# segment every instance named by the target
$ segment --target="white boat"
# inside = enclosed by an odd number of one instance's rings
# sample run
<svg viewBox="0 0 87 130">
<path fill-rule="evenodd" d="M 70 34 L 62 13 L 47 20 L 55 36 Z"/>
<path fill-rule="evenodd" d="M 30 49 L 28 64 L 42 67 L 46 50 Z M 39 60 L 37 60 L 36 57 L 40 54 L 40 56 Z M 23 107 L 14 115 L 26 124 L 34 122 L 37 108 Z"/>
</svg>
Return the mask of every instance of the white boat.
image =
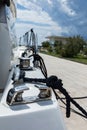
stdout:
<svg viewBox="0 0 87 130">
<path fill-rule="evenodd" d="M 1 99 L 0 108 L 0 122 L 1 130 L 19 130 L 19 128 L 22 130 L 26 129 L 27 130 L 29 129 L 34 130 L 36 129 L 41 130 L 58 130 L 58 129 L 62 130 L 66 130 L 66 129 L 62 115 L 57 101 L 53 92 L 50 88 L 43 84 L 37 83 L 23 83 L 22 81 L 18 81 L 15 85 L 15 82 L 13 85 L 13 80 L 11 79 L 12 75 L 12 71 L 11 74 L 9 78 L 8 83 Z M 32 71 L 25 71 L 26 75 L 26 77 L 35 78 L 44 78 L 44 77 L 40 69 L 38 68 L 34 68 L 34 66 Z M 20 70 L 17 68 L 13 68 L 16 69 L 16 76 L 15 81 L 18 79 Z M 17 98 L 15 98 L 18 94 L 18 100 L 14 100 Z M 32 66 L 32 63 L 31 64 Z"/>
<path fill-rule="evenodd" d="M 3 130 L 29 130 L 66 130 L 65 124 L 63 118 L 61 111 L 55 96 L 54 93 L 50 87 L 45 84 L 36 82 L 23 82 L 25 81 L 21 78 L 21 70 L 20 65 L 14 66 L 10 72 L 9 71 L 10 67 L 10 63 L 11 49 L 9 32 L 7 20 L 6 13 L 5 11 L 10 9 L 9 8 L 8 6 L 2 5 L 0 9 L 1 9 L 2 13 L 0 13 L 0 18 L 4 12 L 5 19 L 3 19 L 7 21 L 0 23 L 0 39 L 2 39 L 0 42 L 0 61 L 1 59 L 0 66 L 0 71 L 1 75 L 0 80 L 0 85 L 1 89 L 4 89 L 4 93 L 3 91 L 1 98 L 0 96 L 0 129 Z M 32 64 L 32 58 L 23 58 L 23 56 L 20 60 L 26 61 L 27 60 L 29 62 L 23 62 L 23 64 L 22 64 L 25 69 L 25 73 L 22 73 L 22 77 L 25 74 L 25 78 L 44 78 L 44 76 L 41 71 L 40 68 L 36 67 Z M 30 69 L 28 72 L 26 69 L 28 66 Z M 14 2 L 15 1 L 11 0 L 11 2 Z M 13 12 L 14 12 L 15 15 L 15 9 Z M 4 39 L 3 36 L 3 32 L 4 34 Z M 14 7 L 14 3 L 13 6 L 11 7 Z M 14 52 L 17 53 L 17 51 Z M 19 51 L 20 53 L 20 48 Z"/>
</svg>

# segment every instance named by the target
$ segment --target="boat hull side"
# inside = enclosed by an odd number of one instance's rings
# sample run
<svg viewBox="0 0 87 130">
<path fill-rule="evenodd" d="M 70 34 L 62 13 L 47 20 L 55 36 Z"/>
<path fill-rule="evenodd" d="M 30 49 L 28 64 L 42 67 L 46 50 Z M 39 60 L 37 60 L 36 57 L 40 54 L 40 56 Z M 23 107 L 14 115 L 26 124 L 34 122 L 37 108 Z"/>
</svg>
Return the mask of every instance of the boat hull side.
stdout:
<svg viewBox="0 0 87 130">
<path fill-rule="evenodd" d="M 11 55 L 11 45 L 9 35 L 7 24 L 3 23 L 0 23 L 0 89 L 4 88 L 8 77 L 10 67 Z"/>
<path fill-rule="evenodd" d="M 18 129 L 23 130 L 66 130 L 65 125 L 64 127 L 64 123 L 62 119 L 60 111 L 59 112 L 58 108 L 51 108 L 50 110 L 50 108 L 46 110 L 37 111 L 29 113 L 31 112 L 29 112 L 17 115 L 13 116 L 15 115 L 11 116 L 1 117 L 0 121 L 0 125 L 2 129 L 3 130 L 20 130 Z M 15 111 L 18 111 L 20 110 L 20 106 L 18 109 L 19 110 L 17 110 L 17 106 Z M 29 108 L 26 107 L 28 106 L 25 106 L 26 112 L 28 108 L 29 110 Z M 59 114 L 60 112 L 60 116 Z M 22 110 L 22 107 L 21 108 Z"/>
<path fill-rule="evenodd" d="M 11 54 L 13 54 L 12 51 L 12 46 L 16 44 L 15 26 L 16 10 L 15 2 L 12 0 L 11 0 L 11 4 L 10 7 L 8 7 L 5 5 L 0 5 L 0 90 L 3 90 L 6 86 L 7 81 L 9 73 L 9 70 L 11 66 L 11 60 L 13 55 Z"/>
</svg>

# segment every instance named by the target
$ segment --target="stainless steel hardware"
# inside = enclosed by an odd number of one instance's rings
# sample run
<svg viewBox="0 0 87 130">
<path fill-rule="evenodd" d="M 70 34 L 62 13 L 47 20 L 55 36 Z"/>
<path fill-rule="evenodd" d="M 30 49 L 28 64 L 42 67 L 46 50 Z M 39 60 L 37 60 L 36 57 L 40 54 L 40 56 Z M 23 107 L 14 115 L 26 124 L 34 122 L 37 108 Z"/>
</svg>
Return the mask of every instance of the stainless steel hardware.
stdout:
<svg viewBox="0 0 87 130">
<path fill-rule="evenodd" d="M 44 98 L 51 98 L 51 88 L 50 88 L 45 85 L 35 85 L 40 91 L 40 92 L 38 96 L 38 97 L 43 99 Z"/>
<path fill-rule="evenodd" d="M 24 92 L 25 91 L 30 89 L 24 84 L 25 85 L 20 85 L 9 90 L 7 97 L 7 103 L 10 105 L 18 104 L 18 103 L 23 101 L 23 99 L 22 95 Z"/>
<path fill-rule="evenodd" d="M 21 69 L 25 68 L 29 68 L 30 66 L 30 58 L 22 57 L 20 59 L 20 67 Z"/>
<path fill-rule="evenodd" d="M 16 105 L 25 104 L 37 102 L 51 100 L 52 93 L 51 88 L 50 88 L 45 85 L 35 85 L 35 88 L 36 86 L 39 90 L 39 94 L 37 94 L 37 96 L 34 95 L 30 96 L 26 95 L 28 96 L 25 95 L 27 94 L 23 95 L 24 91 L 29 90 L 29 88 L 25 85 L 27 84 L 23 84 L 18 86 L 17 86 L 9 90 L 7 97 L 7 101 L 8 105 L 13 106 L 11 105 Z"/>
</svg>

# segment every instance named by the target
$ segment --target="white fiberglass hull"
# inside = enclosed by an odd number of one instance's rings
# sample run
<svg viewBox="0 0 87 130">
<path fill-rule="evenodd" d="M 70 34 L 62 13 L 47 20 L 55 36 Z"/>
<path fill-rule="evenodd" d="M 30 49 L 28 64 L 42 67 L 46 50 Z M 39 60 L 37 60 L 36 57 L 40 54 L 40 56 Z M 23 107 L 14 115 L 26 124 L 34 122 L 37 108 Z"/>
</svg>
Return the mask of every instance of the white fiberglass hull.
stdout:
<svg viewBox="0 0 87 130">
<path fill-rule="evenodd" d="M 13 114 L 9 115 L 5 115 L 2 117 L 0 117 L 0 124 L 1 130 L 20 130 L 18 129 L 23 130 L 66 130 L 64 124 L 63 120 L 62 119 L 60 111 L 57 105 L 56 107 L 56 104 L 58 103 L 52 104 L 48 102 L 47 104 L 41 104 L 39 103 L 30 105 L 18 106 L 17 107 L 12 109 L 13 108 L 8 108 L 8 109 L 7 113 L 9 111 L 13 111 Z M 34 111 L 31 111 L 31 109 L 34 109 Z M 2 108 L 3 110 L 3 107 L 0 106 L 1 107 L 0 109 Z M 43 108 L 44 106 L 44 110 Z"/>
<path fill-rule="evenodd" d="M 6 7 L 8 6 L 2 4 L 1 6 L 0 4 L 0 90 L 4 89 L 6 85 L 7 80 L 9 75 L 9 70 L 11 66 L 11 62 L 12 48 L 12 33 L 14 26 L 13 27 L 15 20 L 15 15 L 13 19 L 12 10 L 14 13 L 14 9 L 12 5 L 13 4 L 15 6 L 13 3 L 14 2 L 12 2 L 10 7 Z"/>
<path fill-rule="evenodd" d="M 10 67 L 11 55 L 11 47 L 9 33 L 8 27 L 6 23 L 0 23 L 0 89 L 4 88 L 5 85 L 8 77 Z"/>
</svg>

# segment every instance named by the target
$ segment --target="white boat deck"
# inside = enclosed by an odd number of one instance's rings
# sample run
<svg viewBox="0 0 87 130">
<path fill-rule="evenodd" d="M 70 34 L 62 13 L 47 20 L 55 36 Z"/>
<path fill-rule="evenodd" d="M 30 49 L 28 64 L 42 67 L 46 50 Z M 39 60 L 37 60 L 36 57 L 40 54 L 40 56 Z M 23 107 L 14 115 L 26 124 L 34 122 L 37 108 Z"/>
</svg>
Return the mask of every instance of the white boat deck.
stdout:
<svg viewBox="0 0 87 130">
<path fill-rule="evenodd" d="M 62 114 L 59 107 L 58 103 L 55 97 L 53 92 L 52 91 L 52 96 L 50 100 L 44 101 L 46 100 L 42 101 L 36 102 L 24 104 L 20 105 L 21 104 L 17 105 L 9 106 L 6 101 L 8 92 L 12 87 L 13 89 L 12 79 L 7 86 L 2 97 L 0 104 L 0 126 L 2 129 L 0 130 L 20 130 L 18 129 L 25 130 L 23 129 L 29 130 L 27 129 L 34 130 L 59 130 L 66 130 L 66 129 L 62 115 Z M 30 98 L 32 96 L 36 97 L 39 93 L 39 89 L 35 87 L 35 84 L 27 83 L 24 84 L 30 89 L 23 93 L 23 98 Z M 43 76 L 40 70 L 35 68 L 33 71 L 26 72 L 26 77 L 35 78 L 43 78 Z"/>
</svg>

